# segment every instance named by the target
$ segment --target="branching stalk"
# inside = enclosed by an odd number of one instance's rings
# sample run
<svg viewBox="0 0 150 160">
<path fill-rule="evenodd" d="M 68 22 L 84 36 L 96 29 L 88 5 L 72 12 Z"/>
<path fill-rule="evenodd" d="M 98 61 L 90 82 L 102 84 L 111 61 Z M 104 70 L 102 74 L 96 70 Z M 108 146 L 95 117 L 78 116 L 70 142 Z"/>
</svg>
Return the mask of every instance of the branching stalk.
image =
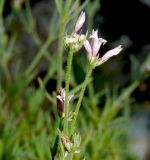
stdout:
<svg viewBox="0 0 150 160">
<path fill-rule="evenodd" d="M 91 64 L 87 73 L 84 81 L 80 92 L 79 97 L 76 108 L 75 112 L 75 116 L 72 123 L 72 126 L 70 134 L 71 135 L 74 133 L 75 127 L 76 122 L 79 111 L 81 105 L 85 90 L 87 86 L 92 72 L 93 68 L 92 64 Z"/>
</svg>

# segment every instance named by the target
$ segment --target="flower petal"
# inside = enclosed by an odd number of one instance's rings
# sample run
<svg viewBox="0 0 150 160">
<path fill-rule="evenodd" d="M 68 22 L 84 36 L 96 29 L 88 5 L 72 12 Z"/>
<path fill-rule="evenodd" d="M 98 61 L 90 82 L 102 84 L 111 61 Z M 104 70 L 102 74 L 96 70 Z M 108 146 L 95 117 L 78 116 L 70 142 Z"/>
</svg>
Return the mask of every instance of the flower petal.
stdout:
<svg viewBox="0 0 150 160">
<path fill-rule="evenodd" d="M 56 98 L 63 102 L 64 102 L 64 101 L 60 95 L 57 95 Z"/>
<path fill-rule="evenodd" d="M 97 39 L 95 39 L 93 45 L 92 52 L 92 56 L 95 57 L 96 57 L 99 50 L 102 44 L 105 44 L 107 41 L 101 38 Z"/>
<path fill-rule="evenodd" d="M 84 44 L 83 44 L 88 54 L 88 57 L 91 58 L 92 56 L 92 49 L 90 44 L 88 40 L 85 40 Z"/>
<path fill-rule="evenodd" d="M 109 51 L 98 61 L 97 66 L 100 65 L 105 62 L 110 58 L 113 56 L 118 55 L 122 49 L 122 47 L 120 44 L 119 46 Z"/>
<path fill-rule="evenodd" d="M 64 105 L 64 101 L 63 101 L 59 98 L 57 96 L 57 110 L 60 115 L 63 116 L 63 115 L 65 111 Z"/>
<path fill-rule="evenodd" d="M 98 30 L 94 31 L 96 30 L 92 30 L 92 33 L 89 38 L 93 38 L 98 39 Z"/>
<path fill-rule="evenodd" d="M 94 31 L 93 29 L 92 32 L 92 33 L 89 37 L 90 40 L 89 41 L 92 49 L 93 51 L 93 47 L 95 40 L 98 40 L 98 30 Z"/>
<path fill-rule="evenodd" d="M 90 43 L 92 50 L 92 56 L 95 57 L 96 57 L 99 50 L 102 44 L 105 44 L 107 41 L 101 38 L 98 38 L 98 30 L 94 31 L 96 30 L 93 30 L 92 33 L 89 38 L 90 38 Z"/>
<path fill-rule="evenodd" d="M 63 89 L 65 88 L 61 89 L 61 96 L 64 102 L 65 100 L 65 89 Z"/>
</svg>

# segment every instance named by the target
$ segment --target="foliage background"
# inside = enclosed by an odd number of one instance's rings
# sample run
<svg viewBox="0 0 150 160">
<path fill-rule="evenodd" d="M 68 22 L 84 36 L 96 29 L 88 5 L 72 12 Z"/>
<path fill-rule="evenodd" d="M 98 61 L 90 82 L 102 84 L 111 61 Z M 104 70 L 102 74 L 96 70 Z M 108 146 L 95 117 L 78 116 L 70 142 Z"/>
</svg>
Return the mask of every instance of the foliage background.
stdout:
<svg viewBox="0 0 150 160">
<path fill-rule="evenodd" d="M 124 159 L 128 160 L 133 159 L 148 159 L 148 148 L 141 149 L 148 144 L 144 142 L 149 142 L 149 129 L 148 131 L 150 109 L 149 104 L 149 93 L 150 89 L 149 82 L 150 63 L 149 50 L 149 37 L 146 38 L 149 32 L 146 21 L 144 23 L 144 17 L 148 16 L 150 10 L 147 6 L 139 13 L 143 13 L 143 17 L 132 13 L 134 6 L 136 11 L 136 5 L 145 6 L 143 3 L 135 1 L 128 5 L 128 1 L 121 4 L 117 1 L 110 2 L 105 0 L 101 1 L 85 1 L 81 3 L 77 0 L 71 5 L 72 9 L 69 17 L 59 14 L 59 5 L 54 1 L 26 1 L 22 4 L 17 5 L 17 1 L 10 1 L 0 0 L 0 160 L 18 160 L 23 159 L 28 160 L 40 160 L 51 159 L 51 152 L 57 132 L 59 121 L 56 105 L 56 91 L 59 87 L 59 81 L 62 81 L 64 87 L 64 79 L 67 55 L 63 46 L 63 36 L 67 33 L 71 32 L 78 15 L 83 8 L 86 12 L 87 16 L 87 21 L 83 33 L 88 28 L 89 34 L 93 27 L 101 30 L 100 34 L 110 42 L 101 50 L 101 56 L 107 50 L 114 46 L 121 43 L 124 47 L 124 51 L 119 56 L 114 58 L 94 71 L 92 80 L 87 89 L 78 119 L 77 128 L 81 135 L 82 139 L 80 154 L 75 155 L 74 159 L 106 159 L 119 160 Z M 80 84 L 83 82 L 86 72 L 87 61 L 84 49 L 77 53 L 74 57 L 70 89 L 76 96 L 74 102 L 78 97 L 78 93 L 80 89 Z M 122 7 L 124 5 L 125 9 L 129 8 L 127 16 Z M 66 8 L 69 1 L 64 1 L 63 7 Z M 147 26 L 142 29 L 138 30 L 138 25 Z M 135 17 L 138 17 L 138 24 L 136 24 Z M 141 147 L 137 150 L 133 145 Z M 61 53 L 63 53 L 63 60 L 61 61 Z M 67 24 L 64 21 L 70 20 Z M 133 18 L 135 22 L 131 23 Z M 72 104 L 71 109 L 74 109 Z"/>
</svg>

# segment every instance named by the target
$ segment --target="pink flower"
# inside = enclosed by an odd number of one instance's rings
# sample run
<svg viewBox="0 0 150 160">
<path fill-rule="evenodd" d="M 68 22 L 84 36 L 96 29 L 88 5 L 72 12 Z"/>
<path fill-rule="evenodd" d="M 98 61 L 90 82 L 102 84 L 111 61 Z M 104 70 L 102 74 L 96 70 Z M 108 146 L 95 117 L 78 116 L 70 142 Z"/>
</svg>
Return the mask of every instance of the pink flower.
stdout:
<svg viewBox="0 0 150 160">
<path fill-rule="evenodd" d="M 87 39 L 84 43 L 84 46 L 86 50 L 88 53 L 88 55 L 90 59 L 96 57 L 101 46 L 101 45 L 106 43 L 107 41 L 101 38 L 98 38 L 98 30 L 94 31 L 93 29 L 92 33 L 89 38 L 91 40 L 88 41 Z"/>
<path fill-rule="evenodd" d="M 65 105 L 64 107 L 65 103 L 65 89 L 60 89 L 57 93 L 57 109 L 59 113 L 59 115 L 60 113 L 62 117 L 64 117 L 65 109 Z M 69 94 L 68 101 L 70 101 L 73 97 L 72 93 L 70 96 Z"/>
<path fill-rule="evenodd" d="M 80 30 L 84 23 L 86 18 L 85 14 L 86 13 L 82 11 L 79 17 L 78 18 L 78 19 L 75 26 L 74 31 L 76 33 Z"/>
<path fill-rule="evenodd" d="M 91 60 L 95 60 L 95 62 L 94 66 L 96 66 L 100 65 L 105 62 L 110 58 L 113 56 L 117 55 L 122 49 L 122 48 L 123 47 L 119 46 L 107 52 L 102 58 L 98 58 L 98 52 L 102 44 L 103 46 L 107 41 L 103 39 L 98 37 L 98 30 L 94 31 L 93 29 L 91 36 L 90 34 L 89 40 L 87 40 L 84 42 L 84 46 L 88 54 L 89 59 Z"/>
</svg>

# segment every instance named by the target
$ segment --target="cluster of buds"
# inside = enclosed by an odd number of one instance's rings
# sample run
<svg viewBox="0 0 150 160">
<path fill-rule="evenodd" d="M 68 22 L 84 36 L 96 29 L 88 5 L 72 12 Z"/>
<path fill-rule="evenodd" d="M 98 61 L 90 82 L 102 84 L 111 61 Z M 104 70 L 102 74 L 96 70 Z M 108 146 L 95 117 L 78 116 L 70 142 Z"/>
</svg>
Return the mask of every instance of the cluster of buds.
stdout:
<svg viewBox="0 0 150 160">
<path fill-rule="evenodd" d="M 60 116 L 63 117 L 65 116 L 65 89 L 60 89 L 57 93 L 57 109 Z M 73 97 L 73 96 L 71 93 L 68 98 L 69 103 Z"/>
<path fill-rule="evenodd" d="M 79 51 L 83 44 L 86 38 L 87 37 L 83 34 L 79 34 L 80 31 L 84 23 L 86 18 L 85 16 L 85 12 L 81 12 L 80 16 L 79 16 L 74 29 L 73 33 L 70 35 L 66 35 L 64 40 L 65 46 L 67 50 L 70 50 L 75 53 L 75 52 Z"/>
<path fill-rule="evenodd" d="M 110 50 L 104 54 L 105 55 L 100 58 L 99 59 L 99 55 L 98 52 L 101 46 L 105 44 L 106 44 L 107 41 L 105 39 L 101 38 L 98 37 L 98 30 L 94 31 L 93 29 L 91 36 L 90 34 L 89 40 L 87 40 L 84 42 L 84 46 L 88 54 L 89 61 L 90 59 L 92 64 L 93 63 L 94 63 L 94 67 L 98 66 L 105 62 L 110 58 L 113 56 L 118 55 L 122 49 L 121 45 L 120 45 L 115 48 L 111 50 Z"/>
<path fill-rule="evenodd" d="M 63 133 L 59 131 L 60 137 L 63 145 L 65 149 L 65 153 L 64 157 L 66 157 L 70 154 L 68 153 L 73 153 L 77 154 L 80 153 L 79 147 L 80 147 L 81 142 L 81 138 L 80 134 L 74 133 L 73 138 L 72 136 L 72 140 L 70 140 L 68 136 Z"/>
</svg>

